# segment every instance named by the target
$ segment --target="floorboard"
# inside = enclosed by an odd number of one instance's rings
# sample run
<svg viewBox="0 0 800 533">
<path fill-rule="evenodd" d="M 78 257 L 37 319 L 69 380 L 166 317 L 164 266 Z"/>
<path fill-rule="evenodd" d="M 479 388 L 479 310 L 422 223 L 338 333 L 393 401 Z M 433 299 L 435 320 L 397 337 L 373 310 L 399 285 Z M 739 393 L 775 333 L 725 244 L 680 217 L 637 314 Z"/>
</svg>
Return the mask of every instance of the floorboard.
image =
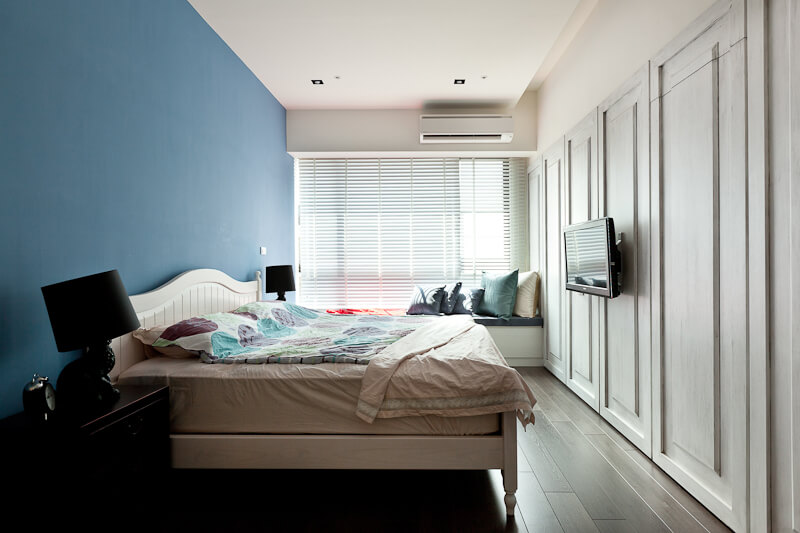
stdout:
<svg viewBox="0 0 800 533">
<path fill-rule="evenodd" d="M 561 407 L 561 411 L 569 413 L 568 420 L 574 422 L 584 434 L 605 434 L 617 443 L 624 450 L 634 449 L 633 444 L 629 441 L 595 411 L 544 368 L 529 368 L 522 375 L 528 378 L 528 383 L 539 383 L 539 386 L 549 390 L 550 399 L 555 399 Z M 562 421 L 550 417 L 551 422 Z"/>
<path fill-rule="evenodd" d="M 644 470 L 640 468 L 626 452 L 618 447 L 606 435 L 588 435 L 588 439 L 605 458 L 624 478 L 647 504 L 664 522 L 671 530 L 689 533 L 706 531 L 704 527 L 673 497 L 662 487 L 656 483 Z"/>
<path fill-rule="evenodd" d="M 551 506 L 557 516 L 564 533 L 590 533 L 599 531 L 595 524 L 574 493 L 549 493 L 547 496 Z"/>
<path fill-rule="evenodd" d="M 517 432 L 517 437 L 518 443 L 523 450 L 523 454 L 532 471 L 534 472 L 543 490 L 547 492 L 571 492 L 572 489 L 563 474 L 538 436 L 534 428 L 529 426 L 525 429 L 519 428 Z M 541 419 L 546 420 L 543 414 Z"/>
<path fill-rule="evenodd" d="M 672 496 L 696 519 L 700 522 L 705 529 L 711 533 L 725 533 L 730 532 L 729 528 L 670 477 L 641 452 L 637 449 L 626 452 L 637 464 L 641 468 L 660 486 Z"/>
<path fill-rule="evenodd" d="M 593 462 L 593 457 L 587 456 L 578 444 L 565 439 L 552 424 L 572 424 L 569 422 L 555 422 L 551 424 L 546 417 L 541 417 L 535 424 L 534 429 L 541 440 L 548 449 L 559 468 L 566 478 L 582 505 L 593 519 L 624 519 L 625 517 L 603 489 L 604 480 L 600 478 L 597 468 L 601 466 L 598 462 Z"/>
<path fill-rule="evenodd" d="M 547 398 L 541 405 L 542 416 L 536 420 L 535 433 L 561 469 L 579 501 L 600 531 L 670 531 L 677 532 L 708 531 L 714 533 L 723 533 L 731 531 L 725 525 L 665 473 L 565 385 L 544 368 L 524 368 L 520 372 L 534 393 Z M 553 420 L 548 415 L 553 409 L 559 419 L 565 415 L 569 420 Z M 611 503 L 595 493 L 598 487 Z M 527 453 L 526 443 L 520 438 L 520 447 Z M 617 508 L 618 516 L 612 516 L 612 508 Z M 532 462 L 533 473 L 538 475 Z"/>
<path fill-rule="evenodd" d="M 639 533 L 631 523 L 625 520 L 595 520 L 594 522 L 597 529 L 602 533 Z"/>
<path fill-rule="evenodd" d="M 519 476 L 519 486 L 517 494 L 518 508 L 523 519 L 529 531 L 537 533 L 562 533 L 563 529 L 536 477 L 531 473 L 524 473 Z"/>
</svg>

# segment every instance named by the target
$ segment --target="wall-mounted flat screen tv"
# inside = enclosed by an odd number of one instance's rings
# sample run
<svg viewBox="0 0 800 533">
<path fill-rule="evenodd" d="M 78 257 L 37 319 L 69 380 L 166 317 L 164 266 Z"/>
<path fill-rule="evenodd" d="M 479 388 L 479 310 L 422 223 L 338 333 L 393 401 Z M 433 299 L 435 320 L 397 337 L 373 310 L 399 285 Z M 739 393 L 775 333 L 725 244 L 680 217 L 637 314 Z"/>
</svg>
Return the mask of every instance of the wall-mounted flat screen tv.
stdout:
<svg viewBox="0 0 800 533">
<path fill-rule="evenodd" d="M 571 225 L 564 228 L 564 238 L 566 273 L 566 289 L 583 293 L 611 298 L 618 296 L 620 292 L 621 257 L 617 247 L 613 220 L 610 216 L 578 224 Z"/>
</svg>

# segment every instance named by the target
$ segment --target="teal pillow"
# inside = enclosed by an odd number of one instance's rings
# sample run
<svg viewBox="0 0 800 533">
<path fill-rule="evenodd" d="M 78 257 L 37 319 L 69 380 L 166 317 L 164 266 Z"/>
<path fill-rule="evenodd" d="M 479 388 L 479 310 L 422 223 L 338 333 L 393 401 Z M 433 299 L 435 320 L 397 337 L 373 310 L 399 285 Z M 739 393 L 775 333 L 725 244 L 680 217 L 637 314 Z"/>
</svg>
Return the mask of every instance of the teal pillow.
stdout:
<svg viewBox="0 0 800 533">
<path fill-rule="evenodd" d="M 483 271 L 481 285 L 484 290 L 483 298 L 480 301 L 476 314 L 482 315 L 493 316 L 508 319 L 512 316 L 515 304 L 518 284 L 518 269 L 506 274 L 488 274 Z"/>
</svg>

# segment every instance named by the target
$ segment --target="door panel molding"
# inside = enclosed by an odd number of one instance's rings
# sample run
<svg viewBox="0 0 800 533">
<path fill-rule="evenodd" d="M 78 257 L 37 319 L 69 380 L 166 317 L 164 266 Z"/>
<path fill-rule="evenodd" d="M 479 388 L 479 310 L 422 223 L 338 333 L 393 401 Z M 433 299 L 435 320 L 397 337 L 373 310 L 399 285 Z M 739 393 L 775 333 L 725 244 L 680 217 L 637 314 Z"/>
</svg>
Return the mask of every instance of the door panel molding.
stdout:
<svg viewBox="0 0 800 533">
<path fill-rule="evenodd" d="M 728 0 L 718 2 L 651 61 L 651 158 L 652 312 L 653 460 L 733 529 L 746 528 L 748 500 L 747 409 L 747 278 L 747 170 L 744 0 Z"/>
<path fill-rule="evenodd" d="M 566 365 L 563 347 L 563 304 L 564 300 L 562 234 L 564 219 L 565 182 L 564 177 L 564 138 L 562 137 L 542 155 L 541 166 L 543 189 L 545 233 L 543 291 L 545 335 L 545 351 L 544 366 L 564 383 L 566 379 Z"/>
<path fill-rule="evenodd" d="M 599 307 L 600 337 L 600 414 L 647 455 L 652 456 L 651 422 L 650 269 L 650 186 L 650 127 L 649 64 L 646 64 L 598 107 L 599 183 L 599 215 L 614 217 L 616 232 L 624 234 L 621 252 L 623 260 L 623 291 L 615 300 L 601 300 Z"/>
<path fill-rule="evenodd" d="M 600 378 L 599 363 L 597 311 L 600 297 L 565 290 L 564 297 L 564 351 L 567 367 L 566 384 L 580 397 L 595 410 L 599 411 L 599 382 Z M 597 109 L 594 109 L 566 134 L 564 143 L 566 167 L 565 178 L 566 189 L 565 206 L 565 225 L 583 222 L 597 217 L 597 153 Z"/>
</svg>

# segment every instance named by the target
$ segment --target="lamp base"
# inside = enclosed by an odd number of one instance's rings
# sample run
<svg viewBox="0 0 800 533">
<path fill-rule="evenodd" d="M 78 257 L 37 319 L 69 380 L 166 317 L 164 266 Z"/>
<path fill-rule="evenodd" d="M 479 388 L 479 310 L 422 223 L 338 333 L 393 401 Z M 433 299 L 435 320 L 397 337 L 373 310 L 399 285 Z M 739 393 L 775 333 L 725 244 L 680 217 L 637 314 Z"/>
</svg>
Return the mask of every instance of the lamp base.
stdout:
<svg viewBox="0 0 800 533">
<path fill-rule="evenodd" d="M 109 341 L 105 344 L 87 347 L 81 358 L 70 363 L 62 370 L 57 382 L 58 408 L 59 414 L 69 419 L 79 419 L 98 414 L 114 405 L 120 399 L 120 393 L 111 383 L 108 374 L 115 364 L 115 356 Z"/>
<path fill-rule="evenodd" d="M 277 300 L 281 301 L 285 301 L 286 300 L 285 295 L 285 291 L 278 291 L 277 294 Z"/>
</svg>

